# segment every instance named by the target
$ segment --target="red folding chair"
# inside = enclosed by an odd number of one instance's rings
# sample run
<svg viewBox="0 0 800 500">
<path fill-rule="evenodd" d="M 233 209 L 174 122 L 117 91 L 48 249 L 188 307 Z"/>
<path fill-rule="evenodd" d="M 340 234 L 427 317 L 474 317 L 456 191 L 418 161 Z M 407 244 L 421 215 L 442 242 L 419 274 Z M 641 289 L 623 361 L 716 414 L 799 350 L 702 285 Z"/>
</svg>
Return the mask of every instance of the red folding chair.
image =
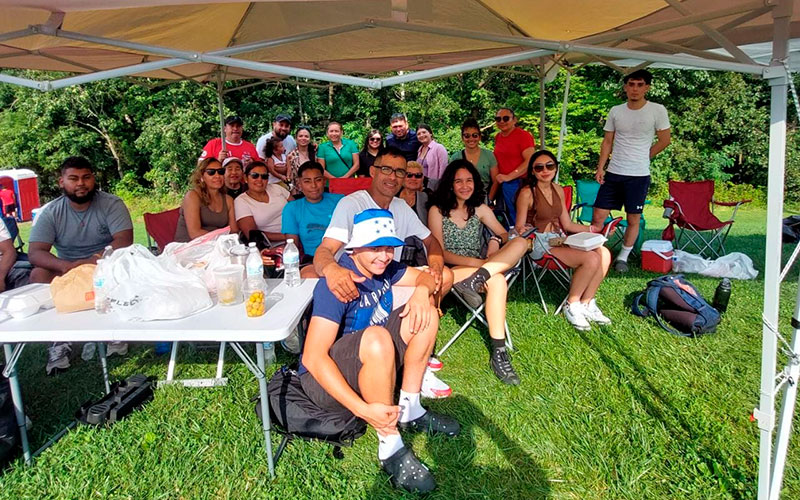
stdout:
<svg viewBox="0 0 800 500">
<path fill-rule="evenodd" d="M 143 215 L 148 241 L 148 248 L 155 254 L 160 253 L 164 249 L 166 245 L 174 241 L 175 234 L 179 218 L 180 208 L 173 209 L 158 213 L 144 213 Z M 155 239 L 155 245 L 152 243 Z"/>
<path fill-rule="evenodd" d="M 663 205 L 669 220 L 669 225 L 662 233 L 662 240 L 675 240 L 675 224 L 681 229 L 674 244 L 677 249 L 684 250 L 691 245 L 697 248 L 699 254 L 711 257 L 718 257 L 726 253 L 724 244 L 740 205 L 752 200 L 742 200 L 734 202 L 719 202 L 714 199 L 714 180 L 690 182 L 669 181 L 669 189 L 670 199 L 664 201 Z M 713 212 L 714 205 L 729 207 L 734 207 L 731 217 L 725 221 L 721 221 Z M 682 244 L 681 242 L 685 233 L 687 238 Z"/>
<path fill-rule="evenodd" d="M 369 188 L 372 181 L 372 177 L 359 177 L 355 178 L 333 178 L 329 179 L 329 190 L 331 193 L 338 194 L 347 195 L 360 190 L 365 190 Z"/>
</svg>

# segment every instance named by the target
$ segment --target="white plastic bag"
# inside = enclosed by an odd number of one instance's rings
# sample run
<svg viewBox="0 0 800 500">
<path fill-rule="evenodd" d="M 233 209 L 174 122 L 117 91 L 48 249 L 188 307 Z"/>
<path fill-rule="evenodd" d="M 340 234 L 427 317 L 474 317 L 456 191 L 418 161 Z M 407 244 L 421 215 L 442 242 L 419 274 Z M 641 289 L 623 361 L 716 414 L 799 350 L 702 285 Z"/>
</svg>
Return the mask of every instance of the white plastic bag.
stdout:
<svg viewBox="0 0 800 500">
<path fill-rule="evenodd" d="M 238 234 L 228 234 L 228 227 L 201 236 L 187 243 L 170 243 L 158 258 L 162 260 L 168 260 L 193 273 L 202 278 L 208 290 L 214 292 L 216 288 L 214 270 L 231 264 L 230 252 L 233 247 L 239 244 Z"/>
<path fill-rule="evenodd" d="M 706 259 L 698 255 L 679 250 L 675 250 L 673 260 L 673 271 L 678 272 L 698 273 L 705 276 L 722 278 L 724 277 L 743 280 L 756 278 L 758 274 L 749 256 L 739 252 L 733 252 L 714 260 Z"/>
<path fill-rule="evenodd" d="M 116 250 L 109 259 L 107 265 L 110 275 L 106 283 L 112 314 L 129 321 L 145 321 L 183 318 L 211 307 L 213 303 L 206 287 L 201 278 L 190 271 L 179 266 L 175 262 L 168 259 L 157 259 L 142 245 L 134 245 Z"/>
</svg>

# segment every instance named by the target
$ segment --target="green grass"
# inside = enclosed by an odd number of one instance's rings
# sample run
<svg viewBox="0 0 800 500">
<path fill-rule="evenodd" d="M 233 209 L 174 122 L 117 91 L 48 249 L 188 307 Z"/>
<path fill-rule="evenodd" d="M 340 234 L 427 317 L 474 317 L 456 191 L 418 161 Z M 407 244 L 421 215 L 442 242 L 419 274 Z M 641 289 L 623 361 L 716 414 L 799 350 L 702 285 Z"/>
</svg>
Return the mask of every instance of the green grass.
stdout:
<svg viewBox="0 0 800 500">
<path fill-rule="evenodd" d="M 509 294 L 508 318 L 517 349 L 513 362 L 523 381 L 519 387 L 502 386 L 489 370 L 486 331 L 472 328 L 442 357 L 446 367 L 439 375 L 454 387 L 454 396 L 428 405 L 459 418 L 464 432 L 454 439 L 413 435 L 406 440 L 432 470 L 440 486 L 430 498 L 677 499 L 754 498 L 757 483 L 758 427 L 748 417 L 758 403 L 763 279 L 734 283 L 731 304 L 718 333 L 697 339 L 677 338 L 628 312 L 631 294 L 643 288 L 652 274 L 636 271 L 623 276 L 612 274 L 601 287 L 598 302 L 614 321 L 613 326 L 578 334 L 561 317 L 545 316 L 530 285 L 525 295 L 519 282 Z M 376 435 L 370 431 L 345 452 L 344 461 L 333 458 L 328 445 L 294 441 L 280 460 L 275 481 L 269 481 L 260 428 L 249 398 L 257 392 L 255 380 L 237 358 L 229 356 L 226 371 L 230 385 L 215 389 L 163 388 L 144 410 L 108 429 L 75 429 L 41 455 L 32 469 L 15 462 L 0 478 L 0 498 L 412 498 L 393 490 L 376 462 Z M 45 346 L 28 346 L 19 362 L 26 408 L 35 425 L 30 434 L 35 448 L 71 420 L 79 404 L 102 393 L 99 365 L 80 361 L 75 349 L 71 371 L 55 378 L 44 377 Z M 741 212 L 729 241 L 729 249 L 750 254 L 763 274 L 765 210 L 748 210 Z M 153 355 L 151 345 L 140 345 L 126 359 L 111 358 L 111 375 L 118 379 L 138 372 L 164 378 L 167 358 Z M 212 376 L 216 353 L 184 347 L 179 356 L 179 377 Z M 800 498 L 800 446 L 791 442 L 783 498 Z M 464 319 L 465 311 L 446 299 L 439 344 L 446 341 Z M 786 335 L 797 289 L 796 274 L 782 286 L 781 329 Z M 664 224 L 657 208 L 648 209 L 649 238 L 656 238 Z M 689 276 L 708 298 L 712 297 L 718 280 Z M 562 296 L 554 286 L 546 291 L 548 303 L 555 306 Z M 136 225 L 136 241 L 144 241 L 141 222 Z M 290 361 L 290 356 L 280 353 L 279 362 Z"/>
</svg>

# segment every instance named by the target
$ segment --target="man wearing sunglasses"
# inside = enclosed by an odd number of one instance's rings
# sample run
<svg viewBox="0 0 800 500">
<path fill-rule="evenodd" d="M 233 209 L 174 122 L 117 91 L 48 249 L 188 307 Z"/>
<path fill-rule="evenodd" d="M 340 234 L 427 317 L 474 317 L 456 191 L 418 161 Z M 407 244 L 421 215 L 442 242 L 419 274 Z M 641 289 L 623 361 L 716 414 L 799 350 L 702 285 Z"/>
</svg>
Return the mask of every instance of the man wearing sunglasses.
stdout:
<svg viewBox="0 0 800 500">
<path fill-rule="evenodd" d="M 520 178 L 526 175 L 529 160 L 535 150 L 535 141 L 530 133 L 517 126 L 517 119 L 513 111 L 509 108 L 500 108 L 495 115 L 495 122 L 499 131 L 496 136 L 494 154 L 497 161 L 497 168 L 489 194 L 489 199 L 494 200 L 497 195 L 497 189 L 501 190 L 507 213 L 512 221 L 516 220 L 515 197 L 520 185 Z"/>
<path fill-rule="evenodd" d="M 628 102 L 613 107 L 609 112 L 604 128 L 604 135 L 596 171 L 596 181 L 601 184 L 594 206 L 592 227 L 597 231 L 601 229 L 610 211 L 625 207 L 627 224 L 621 249 L 614 262 L 614 270 L 623 273 L 628 271 L 627 259 L 638 237 L 641 216 L 650 184 L 650 160 L 670 144 L 670 125 L 667 111 L 663 105 L 651 102 L 645 99 L 653 76 L 648 70 L 637 70 L 624 77 L 624 88 Z M 607 171 L 603 170 L 610 155 Z"/>
<path fill-rule="evenodd" d="M 392 146 L 400 150 L 407 161 L 415 161 L 420 147 L 420 143 L 418 139 L 415 131 L 410 129 L 405 113 L 396 113 L 391 116 L 390 124 L 391 128 L 391 133 L 386 136 L 386 142 L 387 146 Z"/>
<path fill-rule="evenodd" d="M 230 157 L 234 157 L 242 159 L 243 167 L 246 167 L 251 161 L 261 159 L 256 147 L 251 143 L 242 139 L 243 135 L 243 121 L 241 117 L 237 116 L 228 116 L 225 120 L 223 129 L 225 137 L 225 145 L 219 137 L 212 139 L 205 145 L 199 158 L 198 162 L 208 157 L 215 157 L 221 162 Z"/>
</svg>

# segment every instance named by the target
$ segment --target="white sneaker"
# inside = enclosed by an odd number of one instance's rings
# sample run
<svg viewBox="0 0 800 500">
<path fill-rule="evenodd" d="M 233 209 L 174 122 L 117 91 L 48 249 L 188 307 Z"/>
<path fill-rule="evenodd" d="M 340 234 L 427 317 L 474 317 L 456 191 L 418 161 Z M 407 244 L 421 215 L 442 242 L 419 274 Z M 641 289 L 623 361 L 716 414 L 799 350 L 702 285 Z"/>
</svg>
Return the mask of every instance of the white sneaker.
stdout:
<svg viewBox="0 0 800 500">
<path fill-rule="evenodd" d="M 127 354 L 128 350 L 128 344 L 125 342 L 111 342 L 107 344 L 107 356 L 112 356 L 110 355 L 117 354 L 123 356 Z"/>
<path fill-rule="evenodd" d="M 576 329 L 582 331 L 588 331 L 591 327 L 585 316 L 585 309 L 582 303 L 577 301 L 573 303 L 566 303 L 563 309 L 567 321 Z"/>
<path fill-rule="evenodd" d="M 596 303 L 596 301 L 593 297 L 588 304 L 589 305 L 584 305 L 584 316 L 589 322 L 593 322 L 602 325 L 611 325 L 611 319 L 604 315 L 604 314 L 599 308 Z"/>
<path fill-rule="evenodd" d="M 443 365 L 442 361 L 437 358 L 433 356 L 431 356 L 427 364 L 427 368 L 432 372 L 436 372 L 440 371 L 443 367 Z"/>
<path fill-rule="evenodd" d="M 431 399 L 448 398 L 452 393 L 452 389 L 444 382 L 437 377 L 430 369 L 426 368 L 422 383 L 421 392 L 421 397 Z"/>
<path fill-rule="evenodd" d="M 49 376 L 55 375 L 60 371 L 64 371 L 70 367 L 70 361 L 69 357 L 72 349 L 71 347 L 71 343 L 57 343 L 48 348 L 48 361 L 46 367 L 46 374 Z"/>
<path fill-rule="evenodd" d="M 95 355 L 96 349 L 96 342 L 88 342 L 83 345 L 81 356 L 84 361 L 89 361 L 93 359 Z"/>
</svg>

